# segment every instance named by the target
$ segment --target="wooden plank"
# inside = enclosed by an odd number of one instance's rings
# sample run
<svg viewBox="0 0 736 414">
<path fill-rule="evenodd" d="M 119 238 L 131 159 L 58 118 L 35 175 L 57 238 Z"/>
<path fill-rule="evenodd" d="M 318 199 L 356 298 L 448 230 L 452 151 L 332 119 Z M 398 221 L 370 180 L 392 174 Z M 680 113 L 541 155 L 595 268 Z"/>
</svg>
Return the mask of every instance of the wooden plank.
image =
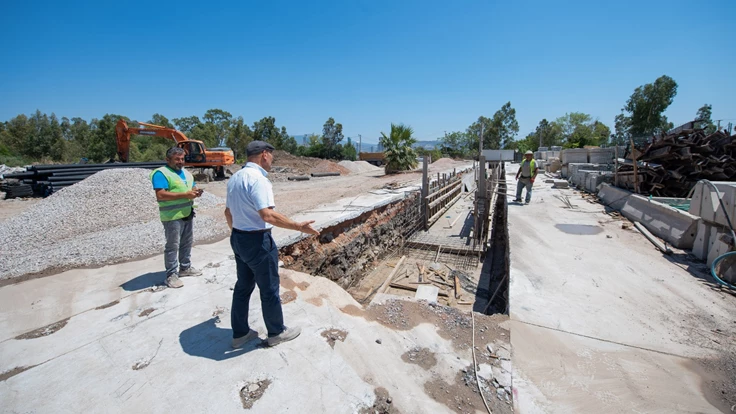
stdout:
<svg viewBox="0 0 736 414">
<path fill-rule="evenodd" d="M 406 256 L 402 256 L 396 266 L 388 276 L 381 286 L 379 287 L 378 292 L 383 293 L 386 291 L 392 279 L 397 272 L 401 267 L 401 266 L 406 258 Z M 370 296 L 372 295 L 367 295 Z"/>
<path fill-rule="evenodd" d="M 390 287 L 393 288 L 410 291 L 415 292 L 417 291 L 417 287 L 409 286 L 397 283 L 390 283 Z M 440 291 L 437 295 L 444 297 L 449 297 L 447 293 Z"/>
</svg>

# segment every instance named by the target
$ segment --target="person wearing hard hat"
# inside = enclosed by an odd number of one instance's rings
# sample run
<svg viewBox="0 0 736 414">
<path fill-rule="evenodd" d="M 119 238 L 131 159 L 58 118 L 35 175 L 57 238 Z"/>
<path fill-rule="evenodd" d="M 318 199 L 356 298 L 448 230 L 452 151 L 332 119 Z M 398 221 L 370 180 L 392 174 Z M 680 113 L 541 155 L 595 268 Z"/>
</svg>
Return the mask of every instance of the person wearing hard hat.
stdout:
<svg viewBox="0 0 736 414">
<path fill-rule="evenodd" d="M 532 193 L 532 187 L 538 172 L 538 168 L 536 162 L 533 158 L 533 151 L 527 151 L 518 171 L 516 176 L 517 182 L 517 189 L 515 202 L 520 202 L 522 201 L 521 197 L 523 188 L 526 187 L 526 192 L 525 203 L 527 204 L 530 202 Z"/>
</svg>

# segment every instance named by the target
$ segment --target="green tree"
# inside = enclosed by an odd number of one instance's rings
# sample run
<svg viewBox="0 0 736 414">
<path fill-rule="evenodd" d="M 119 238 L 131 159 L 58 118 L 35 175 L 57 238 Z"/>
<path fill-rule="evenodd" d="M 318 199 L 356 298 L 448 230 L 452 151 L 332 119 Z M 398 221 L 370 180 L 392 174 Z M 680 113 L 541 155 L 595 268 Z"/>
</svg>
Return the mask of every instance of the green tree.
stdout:
<svg viewBox="0 0 736 414">
<path fill-rule="evenodd" d="M 242 116 L 240 116 L 232 122 L 231 130 L 226 142 L 226 145 L 234 151 L 236 159 L 245 160 L 246 158 L 246 149 L 248 144 L 253 140 L 252 136 L 252 132 L 248 125 L 243 120 Z"/>
<path fill-rule="evenodd" d="M 483 133 L 483 149 L 497 149 L 512 145 L 512 143 L 519 130 L 519 126 L 515 116 L 516 110 L 511 107 L 511 103 L 507 102 L 497 111 L 491 119 L 482 116 L 466 130 L 466 135 L 474 137 L 469 144 L 472 145 L 468 148 L 471 153 L 478 154 L 478 138 L 482 129 Z"/>
<path fill-rule="evenodd" d="M 627 145 L 631 137 L 630 131 L 631 129 L 631 118 L 627 117 L 623 111 L 615 117 L 615 132 L 611 136 L 611 145 Z"/>
<path fill-rule="evenodd" d="M 677 91 L 677 84 L 670 76 L 663 75 L 650 84 L 637 87 L 622 110 L 628 113 L 625 117 L 629 118 L 626 123 L 629 127 L 627 133 L 639 142 L 648 140 L 653 135 L 663 133 L 672 128 L 673 124 L 663 114 L 673 101 Z"/>
<path fill-rule="evenodd" d="M 203 117 L 206 124 L 214 124 L 216 135 L 215 133 L 216 142 L 215 146 L 220 146 L 225 145 L 230 128 L 233 115 L 226 111 L 219 109 L 209 109 Z"/>
<path fill-rule="evenodd" d="M 191 131 L 197 126 L 202 124 L 198 116 L 188 116 L 190 117 L 175 118 L 172 120 L 178 130 L 182 132 L 188 136 Z"/>
<path fill-rule="evenodd" d="M 354 161 L 357 159 L 357 150 L 353 143 L 352 142 L 350 137 L 348 137 L 346 143 L 343 147 L 343 152 L 344 158 L 345 160 Z"/>
<path fill-rule="evenodd" d="M 382 132 L 379 142 L 383 147 L 386 160 L 386 165 L 385 170 L 387 174 L 413 169 L 417 163 L 416 159 L 417 155 L 411 146 L 417 142 L 413 136 L 413 132 L 412 128 L 403 124 L 395 124 L 391 123 L 391 131 L 388 136 Z"/>
<path fill-rule="evenodd" d="M 253 134 L 254 140 L 261 140 L 270 143 L 277 149 L 283 149 L 284 140 L 289 136 L 286 131 L 285 127 L 278 128 L 275 123 L 275 118 L 270 116 L 269 117 L 265 117 L 258 121 L 254 122 L 252 130 L 253 130 Z"/>
<path fill-rule="evenodd" d="M 173 129 L 175 128 L 173 124 L 171 123 L 167 117 L 158 113 L 154 113 L 148 123 L 157 125 Z"/>
<path fill-rule="evenodd" d="M 441 152 L 446 154 L 451 157 L 456 158 L 464 157 L 469 153 L 470 149 L 467 145 L 468 140 L 465 132 L 459 131 L 453 131 L 449 133 L 445 133 L 444 137 L 439 138 L 441 146 Z"/>
<path fill-rule="evenodd" d="M 61 161 L 65 160 L 67 143 L 64 138 L 63 130 L 59 121 L 55 114 L 51 113 L 49 130 L 50 134 L 48 140 L 50 144 L 48 155 L 55 161 Z"/>
<path fill-rule="evenodd" d="M 598 121 L 593 119 L 589 114 L 578 112 L 571 112 L 559 118 L 553 123 L 559 125 L 561 136 L 563 140 L 563 146 L 566 148 L 582 148 L 585 146 L 598 146 L 608 142 L 610 134 L 610 128 Z"/>
<path fill-rule="evenodd" d="M 87 157 L 94 162 L 104 162 L 115 158 L 117 154 L 117 149 L 115 127 L 118 119 L 124 119 L 130 126 L 134 125 L 128 118 L 121 115 L 111 114 L 106 114 L 100 119 L 92 119 L 90 127 L 91 132 L 89 144 L 87 148 Z"/>
<path fill-rule="evenodd" d="M 297 142 L 295 138 L 291 136 L 287 136 L 283 141 L 281 150 L 282 149 L 291 154 L 297 154 L 298 147 L 299 147 Z"/>
<path fill-rule="evenodd" d="M 323 157 L 327 159 L 332 158 L 336 158 L 336 147 L 341 142 L 344 137 L 342 131 L 343 127 L 342 124 L 335 122 L 334 118 L 330 117 L 323 126 L 322 142 L 323 146 Z"/>
<path fill-rule="evenodd" d="M 701 128 L 705 130 L 706 134 L 711 134 L 716 131 L 716 126 L 712 120 L 712 105 L 708 104 L 704 104 L 697 112 L 696 117 L 696 127 Z"/>
</svg>

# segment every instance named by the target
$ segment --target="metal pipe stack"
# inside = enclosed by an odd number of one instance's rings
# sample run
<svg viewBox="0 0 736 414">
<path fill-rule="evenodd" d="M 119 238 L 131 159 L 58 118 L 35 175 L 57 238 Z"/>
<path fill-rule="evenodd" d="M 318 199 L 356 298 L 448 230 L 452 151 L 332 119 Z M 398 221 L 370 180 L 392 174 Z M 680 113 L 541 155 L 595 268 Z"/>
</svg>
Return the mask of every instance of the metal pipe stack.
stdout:
<svg viewBox="0 0 736 414">
<path fill-rule="evenodd" d="M 5 184 L 6 198 L 26 197 L 34 194 L 46 197 L 66 187 L 73 185 L 102 170 L 122 168 L 133 168 L 154 169 L 165 165 L 165 162 L 138 162 L 136 163 L 79 164 L 43 165 L 35 165 L 26 167 L 26 171 L 4 175 L 4 178 L 21 180 L 18 185 Z"/>
</svg>

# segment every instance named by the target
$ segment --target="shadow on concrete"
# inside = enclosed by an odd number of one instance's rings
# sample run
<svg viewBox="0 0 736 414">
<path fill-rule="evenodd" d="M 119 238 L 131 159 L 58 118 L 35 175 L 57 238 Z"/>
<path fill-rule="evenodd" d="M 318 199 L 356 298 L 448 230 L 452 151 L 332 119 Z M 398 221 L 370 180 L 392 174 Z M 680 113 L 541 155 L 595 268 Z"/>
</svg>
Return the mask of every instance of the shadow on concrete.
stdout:
<svg viewBox="0 0 736 414">
<path fill-rule="evenodd" d="M 153 287 L 158 285 L 162 285 L 165 281 L 166 277 L 166 271 L 160 271 L 158 272 L 150 272 L 136 277 L 120 285 L 125 291 L 136 291 L 145 289 Z"/>
<path fill-rule="evenodd" d="M 213 317 L 181 332 L 179 336 L 180 343 L 184 352 L 190 355 L 209 359 L 217 361 L 221 361 L 236 357 L 252 351 L 256 349 L 266 347 L 265 341 L 259 340 L 254 340 L 246 343 L 244 347 L 236 350 L 231 348 L 232 334 L 232 329 L 221 328 L 216 325 L 217 317 Z"/>
<path fill-rule="evenodd" d="M 710 272 L 710 267 L 705 263 L 699 260 L 692 255 L 687 253 L 680 253 L 676 252 L 670 255 L 662 255 L 665 259 L 689 273 L 698 280 L 705 286 L 712 290 L 727 293 L 736 296 L 736 292 L 730 290 L 730 289 L 722 287 L 712 276 Z"/>
</svg>

